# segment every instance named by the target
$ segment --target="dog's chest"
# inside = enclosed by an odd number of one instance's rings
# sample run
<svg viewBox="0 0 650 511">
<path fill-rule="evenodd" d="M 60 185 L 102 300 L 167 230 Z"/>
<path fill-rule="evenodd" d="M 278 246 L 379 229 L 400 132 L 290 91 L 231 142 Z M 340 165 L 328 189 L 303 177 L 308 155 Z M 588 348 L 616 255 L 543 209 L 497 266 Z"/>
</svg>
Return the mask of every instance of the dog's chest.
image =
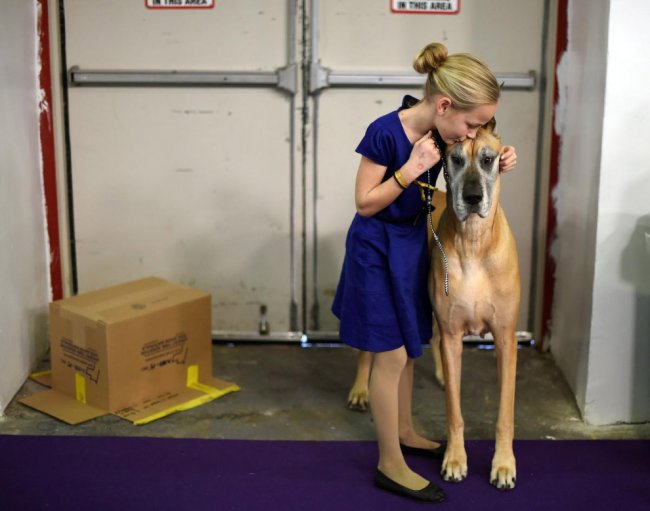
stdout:
<svg viewBox="0 0 650 511">
<path fill-rule="evenodd" d="M 496 310 L 492 294 L 492 287 L 489 273 L 485 267 L 474 264 L 466 264 L 456 269 L 458 270 L 450 272 L 449 299 L 449 319 L 456 327 L 461 329 L 468 334 L 479 335 L 487 331 L 495 318 Z"/>
</svg>

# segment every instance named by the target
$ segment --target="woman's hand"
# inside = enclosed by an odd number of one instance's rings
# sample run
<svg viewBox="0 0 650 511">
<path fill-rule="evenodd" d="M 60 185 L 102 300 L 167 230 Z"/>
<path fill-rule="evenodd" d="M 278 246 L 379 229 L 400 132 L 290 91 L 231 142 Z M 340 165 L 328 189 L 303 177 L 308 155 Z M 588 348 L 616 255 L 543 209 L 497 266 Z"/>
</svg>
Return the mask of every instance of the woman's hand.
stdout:
<svg viewBox="0 0 650 511">
<path fill-rule="evenodd" d="M 517 157 L 514 146 L 502 146 L 499 165 L 499 169 L 501 173 L 506 173 L 514 169 L 517 161 Z"/>
<path fill-rule="evenodd" d="M 440 160 L 441 156 L 440 152 L 437 147 L 432 135 L 431 129 L 420 139 L 415 142 L 408 161 L 400 171 L 409 184 L 428 169 L 434 166 Z"/>
</svg>

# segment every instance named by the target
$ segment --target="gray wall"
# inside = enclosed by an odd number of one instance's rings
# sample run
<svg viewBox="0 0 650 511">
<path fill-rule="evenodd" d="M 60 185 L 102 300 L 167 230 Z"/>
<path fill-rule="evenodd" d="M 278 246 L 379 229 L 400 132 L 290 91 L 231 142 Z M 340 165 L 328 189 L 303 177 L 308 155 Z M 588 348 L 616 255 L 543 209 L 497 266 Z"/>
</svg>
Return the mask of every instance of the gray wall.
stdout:
<svg viewBox="0 0 650 511">
<path fill-rule="evenodd" d="M 558 215 L 557 238 L 551 249 L 557 264 L 552 320 L 551 349 L 568 380 L 586 421 L 593 424 L 650 421 L 650 322 L 650 254 L 646 251 L 645 238 L 650 229 L 650 166 L 645 152 L 650 133 L 649 115 L 650 103 L 644 90 L 650 75 L 644 64 L 644 48 L 650 47 L 650 32 L 646 29 L 650 18 L 650 5 L 646 0 L 612 1 L 572 0 L 569 4 L 568 48 L 559 65 L 560 98 L 556 108 L 555 128 L 561 137 L 559 181 L 553 193 Z"/>
<path fill-rule="evenodd" d="M 43 354 L 47 345 L 46 322 L 47 305 L 50 292 L 45 234 L 40 141 L 38 128 L 39 104 L 37 49 L 37 14 L 36 1 L 3 1 L 0 19 L 0 291 L 0 416 L 23 383 L 36 362 Z"/>
</svg>

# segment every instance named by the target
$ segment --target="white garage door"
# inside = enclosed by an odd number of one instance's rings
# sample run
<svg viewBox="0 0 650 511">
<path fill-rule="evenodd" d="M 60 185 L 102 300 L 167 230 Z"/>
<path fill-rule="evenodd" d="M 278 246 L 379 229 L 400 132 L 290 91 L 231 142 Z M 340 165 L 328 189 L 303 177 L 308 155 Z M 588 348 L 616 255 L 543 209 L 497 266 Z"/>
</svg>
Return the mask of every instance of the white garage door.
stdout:
<svg viewBox="0 0 650 511">
<path fill-rule="evenodd" d="M 502 199 L 519 243 L 523 297 L 519 329 L 529 330 L 529 294 L 531 284 L 539 89 L 530 90 L 528 72 L 539 73 L 545 0 L 517 1 L 463 2 L 457 15 L 393 13 L 390 1 L 217 0 L 209 9 L 150 9 L 143 0 L 64 0 L 65 54 L 69 75 L 68 103 L 73 221 L 74 273 L 79 293 L 151 274 L 211 291 L 213 298 L 213 327 L 217 335 L 251 338 L 259 329 L 262 309 L 271 331 L 269 338 L 298 339 L 307 332 L 315 338 L 337 330 L 336 320 L 329 311 L 343 255 L 345 233 L 354 212 L 353 189 L 358 157 L 353 151 L 369 122 L 397 106 L 405 92 L 418 96 L 421 88 L 410 68 L 411 57 L 429 41 L 443 41 L 451 52 L 466 51 L 479 55 L 506 83 L 497 119 L 504 142 L 517 146 L 519 169 L 505 177 Z M 390 76 L 395 79 L 395 87 L 385 87 Z"/>
</svg>

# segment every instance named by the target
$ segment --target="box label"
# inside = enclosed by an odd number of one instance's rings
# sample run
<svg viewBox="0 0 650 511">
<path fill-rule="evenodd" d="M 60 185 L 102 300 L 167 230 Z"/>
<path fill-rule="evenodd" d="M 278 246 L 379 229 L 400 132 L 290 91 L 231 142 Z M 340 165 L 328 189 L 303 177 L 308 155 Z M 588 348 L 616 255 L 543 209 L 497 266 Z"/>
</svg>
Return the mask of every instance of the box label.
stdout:
<svg viewBox="0 0 650 511">
<path fill-rule="evenodd" d="M 119 416 L 125 419 L 130 420 L 134 417 L 142 414 L 152 409 L 160 406 L 178 398 L 180 394 L 172 392 L 165 392 L 144 401 L 138 406 L 130 406 L 114 412 L 114 414 Z"/>
<path fill-rule="evenodd" d="M 179 365 L 185 365 L 188 351 L 187 343 L 188 338 L 185 332 L 181 332 L 174 336 L 163 340 L 153 340 L 146 343 L 142 346 L 141 353 L 143 360 L 142 371 L 152 371 L 157 368 L 172 364 Z"/>
<path fill-rule="evenodd" d="M 84 375 L 92 382 L 98 383 L 100 374 L 99 367 L 99 355 L 96 350 L 88 348 L 83 348 L 74 344 L 71 339 L 60 338 L 61 357 L 60 362 L 67 368 Z"/>
</svg>

